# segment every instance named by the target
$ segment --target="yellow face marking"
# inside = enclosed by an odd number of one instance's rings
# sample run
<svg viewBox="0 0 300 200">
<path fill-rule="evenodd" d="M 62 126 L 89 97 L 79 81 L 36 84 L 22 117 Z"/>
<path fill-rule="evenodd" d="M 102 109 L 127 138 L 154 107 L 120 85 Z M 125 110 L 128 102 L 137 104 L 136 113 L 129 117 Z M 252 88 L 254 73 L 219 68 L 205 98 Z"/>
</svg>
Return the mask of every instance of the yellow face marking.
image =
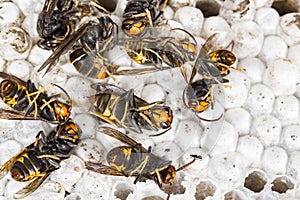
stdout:
<svg viewBox="0 0 300 200">
<path fill-rule="evenodd" d="M 60 118 L 63 118 L 63 120 L 67 119 L 69 117 L 70 113 L 70 107 L 62 103 L 57 102 L 59 103 L 53 105 L 55 105 L 55 109 L 54 111 L 56 115 L 57 113 L 57 120 L 59 121 Z"/>
<path fill-rule="evenodd" d="M 159 110 L 157 111 L 158 115 L 154 115 L 154 119 L 156 123 L 157 121 L 158 126 L 160 122 L 169 122 L 171 121 L 171 117 L 168 113 L 161 110 Z"/>
<path fill-rule="evenodd" d="M 219 54 L 215 51 L 213 52 L 212 52 L 209 54 L 211 61 L 216 62 L 218 62 Z"/>
<path fill-rule="evenodd" d="M 144 23 L 143 22 L 139 22 L 137 23 L 136 23 L 132 26 L 128 32 L 128 34 L 133 35 L 137 35 L 144 31 L 145 27 Z"/>
<path fill-rule="evenodd" d="M 195 107 L 195 112 L 202 112 L 206 110 L 208 108 L 209 102 L 204 101 L 200 101 L 199 103 L 200 104 Z"/>
<path fill-rule="evenodd" d="M 74 124 L 68 124 L 64 129 L 68 130 L 69 134 L 75 134 L 77 131 L 77 126 Z"/>
<path fill-rule="evenodd" d="M 175 180 L 176 174 L 175 168 L 173 166 L 169 166 L 167 171 L 167 175 L 165 179 L 164 178 L 164 183 L 171 183 Z"/>
<path fill-rule="evenodd" d="M 108 75 L 106 72 L 101 72 L 97 74 L 97 78 L 99 79 L 103 79 L 109 76 Z"/>
</svg>

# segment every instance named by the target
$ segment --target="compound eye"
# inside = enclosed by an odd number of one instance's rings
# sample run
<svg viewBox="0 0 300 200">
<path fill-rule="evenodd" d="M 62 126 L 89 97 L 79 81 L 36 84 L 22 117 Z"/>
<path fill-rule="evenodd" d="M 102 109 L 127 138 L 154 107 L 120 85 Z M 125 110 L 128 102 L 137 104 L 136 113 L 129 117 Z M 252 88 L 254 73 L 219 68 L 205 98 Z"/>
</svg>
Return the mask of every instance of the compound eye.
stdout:
<svg viewBox="0 0 300 200">
<path fill-rule="evenodd" d="M 162 129 L 166 129 L 169 128 L 169 124 L 165 122 L 161 122 L 160 125 L 160 126 Z"/>
<path fill-rule="evenodd" d="M 235 55 L 231 52 L 226 51 L 222 57 L 222 59 L 221 57 L 223 63 L 230 66 L 231 65 L 233 65 L 235 63 L 236 59 Z"/>
<path fill-rule="evenodd" d="M 194 106 L 192 107 L 197 106 L 197 102 L 193 100 L 190 100 L 188 103 L 189 106 Z"/>
<path fill-rule="evenodd" d="M 124 20 L 122 24 L 122 30 L 126 32 L 130 30 L 131 28 L 132 27 L 133 27 L 135 22 L 133 20 L 129 19 L 128 20 Z"/>
</svg>

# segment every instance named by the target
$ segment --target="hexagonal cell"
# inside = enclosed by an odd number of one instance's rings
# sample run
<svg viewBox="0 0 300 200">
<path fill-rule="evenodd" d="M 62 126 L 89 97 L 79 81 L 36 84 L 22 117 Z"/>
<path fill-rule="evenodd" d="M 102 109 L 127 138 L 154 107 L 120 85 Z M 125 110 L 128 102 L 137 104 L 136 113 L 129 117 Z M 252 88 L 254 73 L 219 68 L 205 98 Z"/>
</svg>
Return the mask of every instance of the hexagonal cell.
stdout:
<svg viewBox="0 0 300 200">
<path fill-rule="evenodd" d="M 102 7 L 111 12 L 113 12 L 115 9 L 117 5 L 118 1 L 119 0 L 101 0 L 103 1 L 99 1 L 99 3 Z"/>
<path fill-rule="evenodd" d="M 134 190 L 132 194 L 129 194 L 130 197 L 127 197 L 131 199 L 148 200 L 159 200 L 163 199 L 167 196 L 158 186 L 155 182 L 151 180 L 147 180 L 145 183 L 141 184 L 136 184 L 134 188 Z M 172 199 L 172 194 L 171 197 Z"/>
<path fill-rule="evenodd" d="M 279 177 L 274 180 L 273 179 L 271 190 L 280 193 L 286 193 L 288 189 L 289 190 L 290 190 L 294 189 L 294 185 L 290 179 L 288 177 L 284 176 L 283 177 Z"/>
<path fill-rule="evenodd" d="M 164 199 L 158 196 L 148 196 L 150 197 L 146 197 L 141 200 L 162 200 Z"/>
<path fill-rule="evenodd" d="M 196 8 L 200 9 L 202 12 L 204 16 L 204 17 L 217 16 L 219 14 L 220 6 L 216 1 L 212 0 L 198 0 L 196 4 Z"/>
<path fill-rule="evenodd" d="M 201 181 L 196 187 L 196 192 L 194 196 L 197 200 L 203 200 L 207 197 L 212 196 L 214 195 L 216 191 L 216 187 L 212 182 L 208 181 Z"/>
<path fill-rule="evenodd" d="M 231 191 L 227 192 L 224 196 L 224 200 L 245 200 L 247 199 L 244 194 L 240 191 L 236 190 Z"/>
<path fill-rule="evenodd" d="M 288 13 L 297 12 L 300 10 L 297 5 L 296 1 L 294 0 L 274 0 L 273 5 L 272 3 L 272 8 L 274 8 L 279 14 L 281 16 Z"/>
<path fill-rule="evenodd" d="M 262 172 L 258 171 L 254 171 L 248 175 L 245 179 L 244 186 L 245 187 L 254 192 L 257 193 L 261 192 L 264 188 L 264 187 L 267 182 L 267 180 Z"/>
<path fill-rule="evenodd" d="M 115 188 L 114 196 L 122 200 L 126 200 L 126 198 L 127 198 L 129 194 L 133 192 L 133 188 L 130 187 L 124 183 L 119 183 Z"/>
</svg>

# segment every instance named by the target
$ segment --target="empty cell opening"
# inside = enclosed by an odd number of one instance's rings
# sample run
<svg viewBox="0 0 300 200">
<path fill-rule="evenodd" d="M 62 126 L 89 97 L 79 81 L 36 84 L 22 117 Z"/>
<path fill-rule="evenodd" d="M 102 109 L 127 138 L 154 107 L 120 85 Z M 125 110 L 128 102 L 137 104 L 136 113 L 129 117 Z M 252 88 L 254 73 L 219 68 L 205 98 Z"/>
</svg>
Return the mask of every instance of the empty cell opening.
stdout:
<svg viewBox="0 0 300 200">
<path fill-rule="evenodd" d="M 196 8 L 197 8 L 201 10 L 204 16 L 204 17 L 217 16 L 219 14 L 220 6 L 216 1 L 212 0 L 198 0 L 196 4 Z"/>
<path fill-rule="evenodd" d="M 258 193 L 263 190 L 265 185 L 267 182 L 267 181 L 263 173 L 258 171 L 255 171 L 251 173 L 245 178 L 244 187 L 245 187 L 252 191 L 256 193 Z"/>
<path fill-rule="evenodd" d="M 224 200 L 246 200 L 246 198 L 244 194 L 240 191 L 231 191 L 227 192 L 224 196 Z"/>
<path fill-rule="evenodd" d="M 288 189 L 289 190 L 290 190 L 294 189 L 294 185 L 291 180 L 287 177 L 283 176 L 284 177 L 279 177 L 275 179 L 272 183 L 272 188 L 271 186 L 272 191 L 274 191 L 280 193 L 286 193 Z"/>
<path fill-rule="evenodd" d="M 145 197 L 141 200 L 164 200 L 164 199 L 158 196 L 151 196 L 147 197 Z"/>
<path fill-rule="evenodd" d="M 126 200 L 129 194 L 133 192 L 133 189 L 124 183 L 121 183 L 116 186 L 114 194 L 115 196 L 116 197 L 121 200 Z"/>
<path fill-rule="evenodd" d="M 207 197 L 212 196 L 215 194 L 216 190 L 216 186 L 209 181 L 201 181 L 196 187 L 196 191 L 195 195 L 194 195 L 197 200 L 203 200 Z"/>
<path fill-rule="evenodd" d="M 272 8 L 274 8 L 278 12 L 280 16 L 284 15 L 288 13 L 296 12 L 300 11 L 295 0 L 274 0 L 273 5 L 272 3 Z"/>
<path fill-rule="evenodd" d="M 116 8 L 118 1 L 119 0 L 103 0 L 98 2 L 102 7 L 111 12 L 113 12 Z"/>
</svg>

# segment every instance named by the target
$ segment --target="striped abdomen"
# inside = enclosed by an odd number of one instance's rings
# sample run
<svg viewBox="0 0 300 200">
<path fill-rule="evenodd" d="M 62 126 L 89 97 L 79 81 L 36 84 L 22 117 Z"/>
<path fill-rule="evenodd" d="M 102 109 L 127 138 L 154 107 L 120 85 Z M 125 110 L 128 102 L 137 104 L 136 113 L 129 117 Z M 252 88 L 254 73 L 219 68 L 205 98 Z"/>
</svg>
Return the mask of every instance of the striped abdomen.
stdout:
<svg viewBox="0 0 300 200">
<path fill-rule="evenodd" d="M 26 109 L 29 104 L 28 99 L 26 93 L 26 87 L 13 81 L 9 80 L 3 80 L 1 83 L 0 90 L 1 88 L 0 95 L 1 97 L 4 103 L 5 103 L 9 106 L 18 111 L 22 111 Z"/>
<path fill-rule="evenodd" d="M 158 40 L 151 38 L 147 39 L 145 37 L 144 41 L 136 40 L 132 40 L 125 43 L 125 48 L 127 49 L 127 53 L 130 58 L 136 62 L 140 64 L 146 64 L 144 65 L 151 64 L 158 64 L 160 65 L 162 63 L 161 56 L 158 51 L 160 47 L 156 45 L 160 42 Z"/>
<path fill-rule="evenodd" d="M 156 17 L 157 2 L 155 1 L 141 0 L 130 0 L 125 8 L 123 16 L 124 20 L 122 23 L 122 29 L 127 35 L 132 36 L 139 36 L 145 34 L 145 33 L 147 29 L 150 24 L 149 20 L 153 21 L 150 23 L 153 23 Z M 148 10 L 151 17 L 151 19 L 147 16 L 147 12 Z"/>
<path fill-rule="evenodd" d="M 160 170 L 166 167 L 172 163 L 170 161 L 166 161 L 150 153 L 145 153 L 140 152 L 138 146 L 132 147 L 124 146 L 120 146 L 111 150 L 107 155 L 107 161 L 109 165 L 113 167 L 119 171 L 122 172 L 128 176 L 135 176 L 138 174 L 153 174 L 155 170 Z"/>
<path fill-rule="evenodd" d="M 116 96 L 108 94 L 97 94 L 95 97 L 95 101 L 94 105 L 98 112 L 106 116 L 111 116 L 112 109 L 111 106 L 112 102 L 114 102 Z"/>
<path fill-rule="evenodd" d="M 147 162 L 146 158 L 147 154 L 145 153 L 138 152 L 133 148 L 125 146 L 120 146 L 111 150 L 107 155 L 107 161 L 109 165 L 115 168 L 119 171 L 124 173 L 124 174 L 128 176 L 132 176 L 136 174 L 139 174 L 141 169 L 147 164 Z"/>
<path fill-rule="evenodd" d="M 199 113 L 205 111 L 208 107 L 211 102 L 212 102 L 212 98 L 210 88 L 212 87 L 211 82 L 206 81 L 208 80 L 201 79 L 188 85 L 184 92 L 184 93 L 186 97 L 186 101 L 189 108 L 195 112 Z"/>
<path fill-rule="evenodd" d="M 176 38 L 178 39 L 175 39 L 168 44 L 172 46 L 170 46 L 170 49 L 173 48 L 173 51 L 181 54 L 185 62 L 188 61 L 194 61 L 198 53 L 197 46 L 197 45 L 184 38 L 185 39 Z"/>
<path fill-rule="evenodd" d="M 105 79 L 104 78 L 108 77 L 108 73 L 107 72 L 111 69 L 104 67 L 104 65 L 103 60 L 95 58 L 93 55 L 87 53 L 81 48 L 74 51 L 70 54 L 70 60 L 78 72 L 85 76 L 93 78 Z"/>
<path fill-rule="evenodd" d="M 126 118 L 127 120 L 127 115 L 129 107 L 129 103 L 126 97 L 118 96 L 117 96 L 113 94 L 97 94 L 96 96 L 94 105 L 97 111 L 96 112 L 106 118 L 109 118 L 109 120 L 114 121 L 119 126 L 125 125 L 122 123 L 127 123 Z"/>
<path fill-rule="evenodd" d="M 40 174 L 46 172 L 47 168 L 44 158 L 37 158 L 37 152 L 33 151 L 27 151 L 29 152 L 25 152 L 19 156 L 18 157 L 13 165 L 11 169 L 11 177 L 17 181 L 27 181 L 31 180 L 36 177 Z"/>
</svg>

